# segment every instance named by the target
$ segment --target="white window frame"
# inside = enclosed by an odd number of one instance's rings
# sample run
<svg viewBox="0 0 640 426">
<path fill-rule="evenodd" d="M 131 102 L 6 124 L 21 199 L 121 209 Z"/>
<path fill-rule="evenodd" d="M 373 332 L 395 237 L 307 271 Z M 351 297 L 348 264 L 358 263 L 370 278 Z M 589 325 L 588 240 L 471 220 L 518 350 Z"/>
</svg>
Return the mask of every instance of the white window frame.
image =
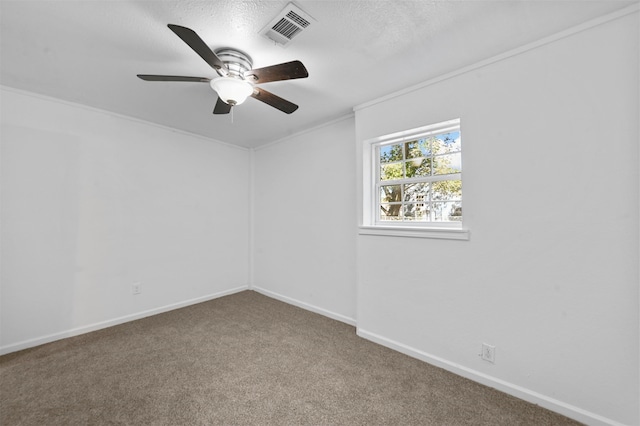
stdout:
<svg viewBox="0 0 640 426">
<path fill-rule="evenodd" d="M 438 123 L 365 140 L 363 144 L 363 212 L 362 224 L 359 228 L 360 235 L 400 236 L 409 237 L 469 240 L 469 231 L 464 226 L 464 222 L 380 221 L 379 217 L 380 171 L 377 147 L 390 144 L 403 143 L 421 137 L 449 132 L 460 129 L 460 119 L 454 119 Z M 461 174 L 456 174 L 462 181 L 463 169 Z M 447 175 L 448 179 L 452 175 Z"/>
</svg>

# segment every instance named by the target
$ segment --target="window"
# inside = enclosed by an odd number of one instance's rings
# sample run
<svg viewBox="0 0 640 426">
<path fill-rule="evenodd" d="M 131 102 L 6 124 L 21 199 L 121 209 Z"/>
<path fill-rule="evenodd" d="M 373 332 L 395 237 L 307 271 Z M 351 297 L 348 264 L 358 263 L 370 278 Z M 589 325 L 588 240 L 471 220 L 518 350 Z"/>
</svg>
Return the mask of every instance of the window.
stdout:
<svg viewBox="0 0 640 426">
<path fill-rule="evenodd" d="M 460 126 L 460 120 L 457 119 L 374 139 L 365 144 L 365 155 L 370 155 L 371 160 L 370 167 L 365 167 L 369 175 L 369 183 L 365 182 L 364 188 L 370 195 L 363 198 L 369 202 L 369 207 L 365 206 L 365 227 L 376 228 L 389 228 L 462 229 L 463 210 L 462 203 L 462 150 Z"/>
</svg>

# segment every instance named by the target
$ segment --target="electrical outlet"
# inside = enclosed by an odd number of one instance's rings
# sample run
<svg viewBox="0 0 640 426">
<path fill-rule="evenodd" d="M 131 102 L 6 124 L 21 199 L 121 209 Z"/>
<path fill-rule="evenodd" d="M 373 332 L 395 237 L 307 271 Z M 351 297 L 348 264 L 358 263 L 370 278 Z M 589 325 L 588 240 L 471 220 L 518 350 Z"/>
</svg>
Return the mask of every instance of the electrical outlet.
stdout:
<svg viewBox="0 0 640 426">
<path fill-rule="evenodd" d="M 492 363 L 495 363 L 495 346 L 490 345 L 485 343 L 482 343 L 482 348 L 481 357 L 482 359 Z"/>
<path fill-rule="evenodd" d="M 133 283 L 131 287 L 132 293 L 133 295 L 137 295 L 141 293 L 141 283 L 139 282 L 135 282 L 137 283 Z"/>
</svg>

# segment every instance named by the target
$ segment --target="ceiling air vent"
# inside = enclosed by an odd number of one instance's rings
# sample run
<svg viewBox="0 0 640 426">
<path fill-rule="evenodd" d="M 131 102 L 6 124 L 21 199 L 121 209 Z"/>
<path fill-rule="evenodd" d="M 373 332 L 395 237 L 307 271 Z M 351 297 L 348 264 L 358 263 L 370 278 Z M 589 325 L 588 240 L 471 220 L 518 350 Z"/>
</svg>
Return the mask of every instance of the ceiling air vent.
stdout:
<svg viewBox="0 0 640 426">
<path fill-rule="evenodd" d="M 309 15 L 291 3 L 289 3 L 275 18 L 260 31 L 260 34 L 272 40 L 281 46 L 285 46 L 295 37 L 312 24 L 315 20 Z"/>
</svg>

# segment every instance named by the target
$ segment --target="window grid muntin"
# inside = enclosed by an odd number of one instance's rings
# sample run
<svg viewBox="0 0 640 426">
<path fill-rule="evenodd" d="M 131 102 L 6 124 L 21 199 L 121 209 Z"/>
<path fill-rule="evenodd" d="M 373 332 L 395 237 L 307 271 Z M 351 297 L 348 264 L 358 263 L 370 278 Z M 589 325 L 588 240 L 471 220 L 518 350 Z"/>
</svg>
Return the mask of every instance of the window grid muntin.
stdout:
<svg viewBox="0 0 640 426">
<path fill-rule="evenodd" d="M 462 181 L 462 168 L 460 156 L 460 172 L 440 174 L 435 174 L 436 158 L 457 154 L 461 156 L 461 146 L 453 150 L 434 154 L 433 143 L 434 136 L 447 135 L 455 132 L 460 133 L 459 121 L 454 126 L 440 127 L 430 131 L 412 134 L 408 136 L 388 140 L 375 144 L 372 151 L 375 171 L 374 223 L 388 225 L 392 223 L 396 224 L 427 223 L 431 224 L 444 223 L 454 223 L 458 221 L 450 219 L 456 215 L 448 215 L 449 220 L 442 220 L 444 208 L 438 210 L 435 206 L 444 206 L 451 205 L 453 213 L 462 212 L 462 195 L 445 199 L 434 199 L 432 183 L 444 181 Z M 430 184 L 426 199 L 421 202 L 405 199 L 405 184 L 426 183 Z M 431 160 L 429 175 L 407 178 L 407 162 L 417 159 Z M 402 159 L 382 163 L 381 158 L 381 148 L 391 145 L 400 145 L 400 151 Z M 422 156 L 407 158 L 408 144 L 414 142 L 418 142 L 422 139 L 428 140 L 427 156 L 421 151 Z M 395 179 L 381 180 L 382 165 L 387 166 L 395 164 L 402 164 L 402 178 Z M 382 186 L 400 185 L 400 201 L 382 202 Z M 420 204 L 427 207 L 427 217 L 421 220 L 415 217 L 416 208 L 413 216 L 404 216 L 406 206 Z M 382 205 L 392 205 L 399 206 L 399 216 L 382 216 Z M 439 213 L 440 220 L 436 219 L 436 213 Z M 461 139 L 461 133 L 457 136 Z M 463 216 L 460 214 L 460 222 Z"/>
<path fill-rule="evenodd" d="M 444 199 L 434 199 L 433 194 L 434 194 L 432 185 L 429 189 L 424 200 L 405 200 L 405 185 L 417 183 L 431 183 L 449 181 L 462 181 L 461 172 L 455 174 L 439 175 L 420 178 L 413 178 L 409 180 L 405 180 L 399 179 L 391 181 L 377 181 L 376 186 L 376 223 L 387 223 L 396 221 L 401 222 L 409 222 L 403 219 L 404 215 L 399 215 L 397 220 L 392 219 L 393 216 L 389 216 L 386 219 L 382 217 L 380 205 L 391 205 L 400 206 L 400 211 L 403 211 L 405 205 L 420 204 L 431 207 L 438 204 L 455 203 L 462 205 L 462 196 L 460 196 Z M 400 201 L 382 201 L 382 186 L 395 186 L 400 185 Z M 450 221 L 434 220 L 430 219 L 435 209 L 429 208 L 429 220 L 421 220 L 420 222 L 448 222 Z M 410 220 L 410 222 L 415 222 L 418 220 Z"/>
</svg>

